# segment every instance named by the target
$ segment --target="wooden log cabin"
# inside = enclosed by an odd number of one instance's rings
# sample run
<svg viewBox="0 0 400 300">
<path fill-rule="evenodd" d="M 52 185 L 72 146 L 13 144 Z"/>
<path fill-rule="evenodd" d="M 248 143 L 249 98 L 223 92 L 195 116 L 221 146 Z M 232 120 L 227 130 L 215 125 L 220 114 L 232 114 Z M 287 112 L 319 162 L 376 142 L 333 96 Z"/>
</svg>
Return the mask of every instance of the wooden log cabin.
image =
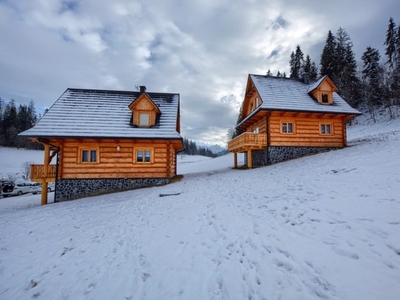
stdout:
<svg viewBox="0 0 400 300">
<path fill-rule="evenodd" d="M 55 202 L 148 186 L 167 184 L 177 173 L 177 152 L 183 150 L 183 141 L 180 135 L 180 94 L 146 92 L 146 88 L 142 85 L 139 91 L 123 91 L 80 89 L 68 88 L 34 127 L 19 134 L 44 145 L 44 165 L 31 165 L 31 181 L 42 183 L 42 204 L 47 204 L 47 182 L 55 182 Z"/>
<path fill-rule="evenodd" d="M 245 165 L 250 168 L 276 163 L 306 155 L 339 148 L 346 147 L 346 122 L 361 114 L 358 110 L 354 109 L 336 93 L 337 88 L 328 76 L 324 76 L 315 82 L 310 83 L 307 74 L 303 74 L 302 80 L 270 76 L 257 75 L 249 74 L 245 94 L 236 128 L 237 136 L 228 142 L 228 151 L 234 152 L 234 166 L 237 167 L 237 153 L 245 153 Z"/>
</svg>

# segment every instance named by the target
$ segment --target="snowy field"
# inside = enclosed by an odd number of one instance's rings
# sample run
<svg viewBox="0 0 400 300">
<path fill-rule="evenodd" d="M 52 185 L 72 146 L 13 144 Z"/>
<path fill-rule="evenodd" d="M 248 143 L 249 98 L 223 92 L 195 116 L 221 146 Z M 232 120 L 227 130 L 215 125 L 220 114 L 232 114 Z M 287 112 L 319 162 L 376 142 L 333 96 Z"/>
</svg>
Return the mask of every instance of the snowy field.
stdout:
<svg viewBox="0 0 400 300">
<path fill-rule="evenodd" d="M 40 207 L 40 195 L 28 195 L 0 199 L 0 299 L 275 299 L 400 299 L 400 119 L 370 126 L 357 124 L 348 130 L 349 147 L 253 170 L 232 170 L 233 156 L 229 155 L 213 159 L 201 157 L 178 157 L 178 172 L 185 175 L 181 181 L 166 186 L 130 191 L 54 204 Z M 43 163 L 43 154 L 39 152 L 0 148 L 1 161 L 0 165 L 2 174 L 20 171 L 23 160 Z M 161 198 L 160 194 L 179 194 Z"/>
</svg>

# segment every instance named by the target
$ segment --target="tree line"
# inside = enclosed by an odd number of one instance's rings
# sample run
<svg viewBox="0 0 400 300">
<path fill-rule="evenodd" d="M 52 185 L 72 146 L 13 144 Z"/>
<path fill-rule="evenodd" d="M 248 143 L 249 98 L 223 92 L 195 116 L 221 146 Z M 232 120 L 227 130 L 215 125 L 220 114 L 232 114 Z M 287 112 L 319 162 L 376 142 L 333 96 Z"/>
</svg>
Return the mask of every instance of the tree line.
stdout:
<svg viewBox="0 0 400 300">
<path fill-rule="evenodd" d="M 339 28 L 335 36 L 329 29 L 326 40 L 320 59 L 320 69 L 312 59 L 308 55 L 304 59 L 304 54 L 298 44 L 296 50 L 291 53 L 289 62 L 290 70 L 290 78 L 300 79 L 303 72 L 307 73 L 310 80 L 316 80 L 318 76 L 328 75 L 333 81 L 337 87 L 339 95 L 347 101 L 352 106 L 358 108 L 367 108 L 374 119 L 376 107 L 383 106 L 388 109 L 391 118 L 395 117 L 392 112 L 392 106 L 396 105 L 400 105 L 400 25 L 396 26 L 393 18 L 390 17 L 385 39 L 383 44 L 385 47 L 384 59 L 382 60 L 378 49 L 368 46 L 363 54 L 361 58 L 362 66 L 358 66 L 353 49 L 353 44 L 348 34 L 345 29 Z M 283 77 L 287 77 L 282 75 L 279 71 L 276 76 Z M 268 69 L 267 75 L 271 73 Z"/>
<path fill-rule="evenodd" d="M 0 146 L 33 149 L 43 149 L 42 145 L 38 143 L 35 143 L 23 137 L 18 136 L 19 133 L 33 127 L 34 125 L 40 117 L 36 114 L 33 99 L 27 105 L 21 104 L 17 106 L 15 100 L 11 99 L 7 104 L 3 99 L 0 98 Z"/>
<path fill-rule="evenodd" d="M 186 138 L 183 138 L 184 149 L 183 153 L 189 155 L 199 155 L 211 157 L 216 157 L 219 155 L 214 153 L 210 150 L 210 149 L 202 147 L 197 146 L 197 144 L 193 141 Z"/>
</svg>

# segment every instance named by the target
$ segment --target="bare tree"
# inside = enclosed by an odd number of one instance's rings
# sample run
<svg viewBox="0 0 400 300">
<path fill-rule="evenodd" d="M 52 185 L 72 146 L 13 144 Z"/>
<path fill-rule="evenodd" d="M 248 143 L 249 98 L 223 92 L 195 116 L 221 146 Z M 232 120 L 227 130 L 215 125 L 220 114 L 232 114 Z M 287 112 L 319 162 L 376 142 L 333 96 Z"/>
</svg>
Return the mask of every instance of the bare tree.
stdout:
<svg viewBox="0 0 400 300">
<path fill-rule="evenodd" d="M 228 128 L 227 136 L 229 140 L 233 139 L 236 135 L 236 129 L 233 127 L 229 127 L 231 128 Z"/>
<path fill-rule="evenodd" d="M 29 161 L 27 161 L 22 164 L 21 175 L 22 173 L 22 178 L 27 181 L 30 180 L 30 165 L 34 163 L 35 162 Z"/>
<path fill-rule="evenodd" d="M 17 175 L 12 173 L 9 173 L 8 176 L 8 180 L 13 181 L 15 182 L 17 178 Z"/>
</svg>

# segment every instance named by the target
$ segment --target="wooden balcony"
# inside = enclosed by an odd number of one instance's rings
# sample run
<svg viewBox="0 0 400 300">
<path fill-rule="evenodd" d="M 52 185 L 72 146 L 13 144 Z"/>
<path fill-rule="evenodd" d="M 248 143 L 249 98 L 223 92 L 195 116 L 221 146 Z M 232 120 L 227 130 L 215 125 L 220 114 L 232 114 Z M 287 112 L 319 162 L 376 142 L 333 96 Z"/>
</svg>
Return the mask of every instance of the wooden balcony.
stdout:
<svg viewBox="0 0 400 300">
<path fill-rule="evenodd" d="M 48 168 L 45 168 L 45 165 L 41 165 L 33 164 L 31 166 L 30 173 L 31 181 L 34 182 L 54 182 L 56 178 L 56 166 L 55 164 L 51 164 L 46 166 Z"/>
<path fill-rule="evenodd" d="M 228 142 L 228 151 L 237 153 L 238 152 L 244 152 L 249 150 L 262 149 L 266 147 L 267 145 L 267 137 L 265 133 L 261 134 L 262 133 L 254 133 L 246 132 Z"/>
</svg>

